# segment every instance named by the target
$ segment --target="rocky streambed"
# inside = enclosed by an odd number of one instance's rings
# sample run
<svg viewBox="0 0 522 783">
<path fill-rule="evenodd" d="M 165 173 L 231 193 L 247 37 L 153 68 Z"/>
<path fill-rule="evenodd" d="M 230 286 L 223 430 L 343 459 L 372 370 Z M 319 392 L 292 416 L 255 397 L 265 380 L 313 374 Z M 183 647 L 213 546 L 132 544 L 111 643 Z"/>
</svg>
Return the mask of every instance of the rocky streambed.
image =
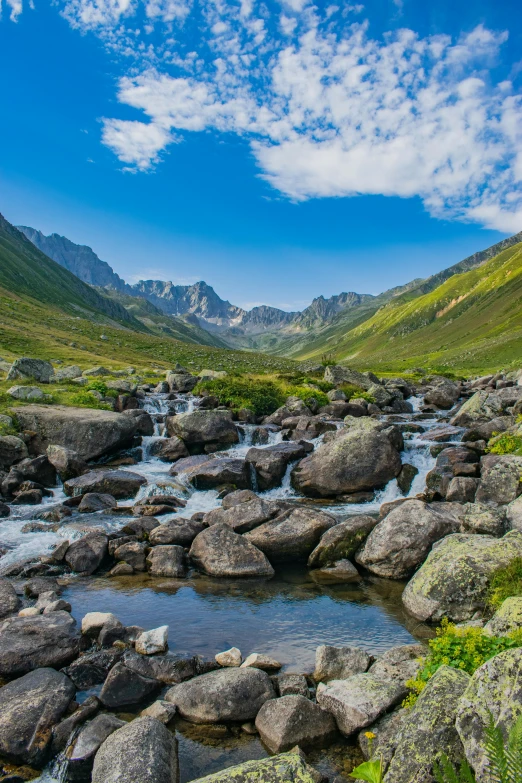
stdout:
<svg viewBox="0 0 522 783">
<path fill-rule="evenodd" d="M 272 781 L 290 775 L 344 777 L 367 750 L 363 729 L 382 725 L 397 734 L 386 781 L 402 780 L 392 765 L 401 752 L 399 727 L 406 743 L 416 724 L 405 728 L 400 703 L 425 651 L 418 643 L 434 634 L 432 623 L 446 616 L 457 621 L 481 621 L 489 572 L 522 554 L 519 458 L 485 455 L 486 442 L 494 432 L 513 427 L 522 395 L 517 379 L 499 375 L 461 385 L 436 376 L 416 389 L 402 379 L 385 381 L 339 367 L 326 369 L 327 379 L 339 386 L 350 381 L 373 396 L 373 403 L 331 391 L 329 405 L 313 411 L 295 397 L 267 418 L 243 410 L 235 417 L 214 398 L 192 396 L 195 377 L 180 367 L 155 388 L 129 384 L 116 413 L 31 405 L 19 409 L 22 437 L 1 437 L 3 515 L 0 525 L 1 575 L 0 675 L 7 683 L 0 691 L 0 757 L 26 771 L 8 772 L 0 780 L 31 779 L 46 765 L 41 781 L 175 781 L 188 781 L 301 745 L 310 755 L 274 756 L 289 767 L 282 777 L 271 766 L 261 773 Z M 460 696 L 469 684 L 455 681 L 451 672 L 439 675 L 445 691 Z M 436 707 L 436 722 L 455 721 L 456 701 Z M 158 766 L 143 772 L 149 746 L 158 749 Z M 15 716 L 24 704 L 28 706 L 23 732 L 17 729 Z M 236 771 L 239 780 L 259 775 L 259 766 Z M 475 566 L 472 580 L 465 578 L 470 556 Z M 127 748 L 135 744 L 137 755 L 130 760 Z M 34 746 L 35 726 L 43 737 Z"/>
</svg>

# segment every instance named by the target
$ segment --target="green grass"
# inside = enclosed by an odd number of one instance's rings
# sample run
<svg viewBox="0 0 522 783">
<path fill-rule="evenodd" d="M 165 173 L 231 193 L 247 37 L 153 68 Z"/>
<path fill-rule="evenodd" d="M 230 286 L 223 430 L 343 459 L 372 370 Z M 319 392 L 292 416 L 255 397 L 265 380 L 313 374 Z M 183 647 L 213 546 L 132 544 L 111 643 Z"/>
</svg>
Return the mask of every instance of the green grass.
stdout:
<svg viewBox="0 0 522 783">
<path fill-rule="evenodd" d="M 513 434 L 508 432 L 504 432 L 495 436 L 489 440 L 487 449 L 489 453 L 500 455 L 511 454 L 519 456 L 522 456 L 522 436 Z"/>
<path fill-rule="evenodd" d="M 499 569 L 494 573 L 490 581 L 490 585 L 488 595 L 488 604 L 493 609 L 498 609 L 506 598 L 522 596 L 522 558 L 516 558 L 507 566 Z"/>
</svg>

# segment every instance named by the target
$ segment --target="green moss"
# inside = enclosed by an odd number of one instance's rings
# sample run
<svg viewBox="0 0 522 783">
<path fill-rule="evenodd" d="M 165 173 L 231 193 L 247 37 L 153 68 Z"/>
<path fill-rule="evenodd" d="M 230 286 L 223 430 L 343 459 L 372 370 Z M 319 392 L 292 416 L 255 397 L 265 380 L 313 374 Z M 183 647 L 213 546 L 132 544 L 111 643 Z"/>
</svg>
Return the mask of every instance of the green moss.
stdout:
<svg viewBox="0 0 522 783">
<path fill-rule="evenodd" d="M 490 453 L 499 455 L 510 454 L 522 456 L 522 436 L 506 432 L 495 435 L 489 441 L 487 450 Z"/>
<path fill-rule="evenodd" d="M 444 619 L 435 638 L 428 641 L 430 652 L 422 667 L 415 678 L 406 683 L 411 691 L 403 706 L 412 706 L 429 681 L 440 667 L 444 665 L 463 671 L 471 675 L 484 663 L 498 654 L 508 649 L 522 646 L 522 629 L 505 636 L 495 636 L 489 635 L 481 628 L 460 628 Z"/>
<path fill-rule="evenodd" d="M 522 557 L 513 559 L 510 564 L 497 570 L 491 577 L 488 598 L 488 605 L 494 609 L 498 609 L 506 598 L 522 596 Z"/>
</svg>

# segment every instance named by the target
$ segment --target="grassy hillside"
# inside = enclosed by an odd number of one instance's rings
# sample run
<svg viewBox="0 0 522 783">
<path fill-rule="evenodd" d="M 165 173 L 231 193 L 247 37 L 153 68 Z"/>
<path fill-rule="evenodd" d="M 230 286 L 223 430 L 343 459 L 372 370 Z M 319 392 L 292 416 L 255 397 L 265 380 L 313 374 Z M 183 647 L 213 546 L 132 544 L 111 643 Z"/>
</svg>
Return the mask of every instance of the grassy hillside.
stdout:
<svg viewBox="0 0 522 783">
<path fill-rule="evenodd" d="M 505 367 L 519 367 L 522 363 L 522 241 L 475 268 L 460 274 L 455 274 L 433 290 L 413 298 L 411 292 L 394 299 L 367 320 L 348 331 L 334 333 L 329 340 L 302 352 L 301 358 L 316 358 L 329 351 L 340 361 L 377 370 L 406 370 L 417 366 L 433 369 L 457 369 L 469 372 L 477 372 Z"/>
</svg>

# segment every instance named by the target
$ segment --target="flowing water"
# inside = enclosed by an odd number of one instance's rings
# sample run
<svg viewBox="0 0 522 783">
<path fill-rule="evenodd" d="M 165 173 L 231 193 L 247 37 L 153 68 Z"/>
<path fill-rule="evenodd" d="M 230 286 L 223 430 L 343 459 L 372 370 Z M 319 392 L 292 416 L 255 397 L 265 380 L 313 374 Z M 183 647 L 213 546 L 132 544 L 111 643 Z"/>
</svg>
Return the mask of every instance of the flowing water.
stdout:
<svg viewBox="0 0 522 783">
<path fill-rule="evenodd" d="M 405 614 L 400 600 L 404 584 L 367 575 L 358 583 L 335 585 L 318 584 L 304 566 L 287 566 L 278 568 L 272 580 L 236 580 L 214 579 L 193 573 L 186 579 L 153 579 L 146 574 L 115 578 L 96 576 L 85 578 L 70 576 L 63 579 L 64 594 L 77 621 L 88 611 L 111 611 L 125 624 L 150 628 L 169 625 L 169 647 L 172 652 L 211 658 L 220 651 L 237 645 L 245 656 L 251 652 L 266 652 L 283 662 L 285 671 L 312 672 L 318 644 L 357 645 L 376 655 L 395 645 L 429 637 L 432 632 Z M 221 505 L 216 491 L 195 491 L 183 475 L 171 478 L 168 465 L 152 455 L 152 445 L 165 436 L 164 421 L 166 415 L 195 410 L 198 400 L 191 395 L 183 395 L 176 401 L 167 400 L 167 395 L 150 394 L 142 405 L 155 420 L 154 435 L 142 439 L 142 462 L 122 469 L 142 474 L 147 480 L 137 499 L 153 494 L 177 495 L 188 503 L 178 516 L 188 517 L 199 511 L 206 512 Z M 179 721 L 175 724 L 180 742 L 180 770 L 182 783 L 238 763 L 268 755 L 258 739 L 244 734 L 212 737 L 199 728 Z M 94 525 L 110 532 L 123 526 L 124 518 L 101 514 L 76 515 L 55 531 L 21 532 L 26 523 L 38 520 L 41 511 L 30 507 L 13 508 L 13 516 L 1 522 L 0 545 L 8 550 L 0 562 L 0 567 L 47 552 L 60 540 L 81 536 L 86 526 Z M 429 434 L 404 433 L 405 447 L 401 461 L 414 465 L 419 471 L 408 494 L 412 497 L 424 490 L 426 475 L 436 462 L 430 452 Z M 352 743 L 343 740 L 328 749 L 310 754 L 310 762 L 327 774 L 346 776 L 358 758 Z M 354 514 L 377 512 L 381 504 L 403 497 L 395 479 L 377 493 L 371 502 L 354 504 L 331 501 L 312 502 L 341 519 Z M 293 464 L 289 465 L 281 486 L 260 495 L 268 500 L 284 499 L 310 503 L 292 489 L 290 478 Z M 38 780 L 42 783 L 63 783 L 67 775 L 67 760 L 61 756 Z M 222 453 L 228 457 L 243 457 L 252 445 L 253 425 L 242 425 L 240 443 Z M 426 433 L 441 423 L 438 415 L 419 421 Z M 61 486 L 46 503 L 47 509 L 65 498 Z M 282 441 L 281 432 L 271 433 L 264 448 Z M 412 398 L 414 413 L 419 411 L 422 399 Z M 162 523 L 176 515 L 161 516 Z"/>
</svg>

